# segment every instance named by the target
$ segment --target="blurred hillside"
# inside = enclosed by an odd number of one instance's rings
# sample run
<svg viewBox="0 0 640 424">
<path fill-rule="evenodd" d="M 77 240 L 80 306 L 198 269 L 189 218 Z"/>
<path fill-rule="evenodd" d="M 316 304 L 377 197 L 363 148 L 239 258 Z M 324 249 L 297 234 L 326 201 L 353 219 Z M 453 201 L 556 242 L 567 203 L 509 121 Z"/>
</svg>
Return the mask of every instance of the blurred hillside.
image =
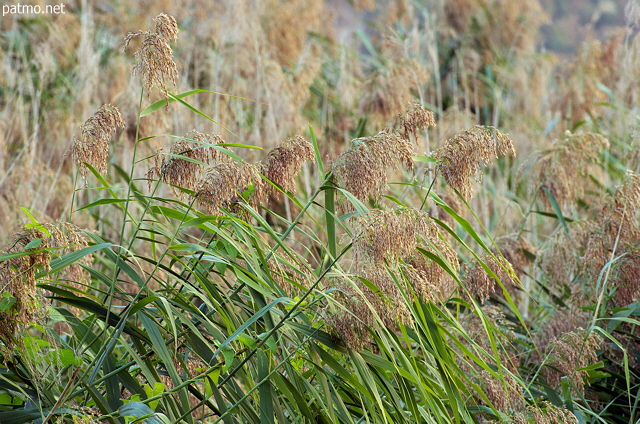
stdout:
<svg viewBox="0 0 640 424">
<path fill-rule="evenodd" d="M 626 2 L 622 0 L 541 0 L 541 4 L 550 17 L 552 22 L 543 26 L 541 30 L 544 46 L 547 50 L 562 54 L 569 54 L 574 52 L 581 42 L 588 38 L 593 37 L 604 40 L 620 30 L 625 23 L 624 10 Z"/>
</svg>

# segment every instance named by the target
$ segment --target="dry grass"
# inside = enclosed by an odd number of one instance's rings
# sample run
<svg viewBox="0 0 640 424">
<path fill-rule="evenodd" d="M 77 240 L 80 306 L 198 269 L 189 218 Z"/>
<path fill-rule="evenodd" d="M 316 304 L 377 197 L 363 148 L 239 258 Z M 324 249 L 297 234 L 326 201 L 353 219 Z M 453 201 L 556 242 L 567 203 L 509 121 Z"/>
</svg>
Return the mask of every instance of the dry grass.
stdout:
<svg viewBox="0 0 640 424">
<path fill-rule="evenodd" d="M 492 127 L 476 126 L 468 130 L 461 131 L 447 141 L 445 145 L 433 152 L 433 157 L 438 159 L 438 171 L 444 178 L 448 184 L 460 192 L 464 198 L 469 199 L 473 196 L 474 191 L 472 180 L 479 180 L 482 176 L 481 171 L 482 167 L 493 163 L 494 159 L 508 154 L 512 156 L 516 154 L 514 149 L 513 142 L 507 135 Z"/>
<path fill-rule="evenodd" d="M 149 180 L 149 187 L 151 188 L 153 178 L 158 178 L 168 184 L 172 185 L 176 194 L 183 194 L 178 188 L 185 188 L 193 191 L 197 183 L 202 177 L 202 168 L 210 164 L 222 161 L 228 157 L 213 147 L 224 142 L 220 136 L 213 134 L 205 134 L 194 130 L 174 143 L 170 149 L 169 155 L 163 156 L 160 150 L 154 159 L 155 165 L 146 173 Z"/>
<path fill-rule="evenodd" d="M 140 76 L 148 96 L 150 96 L 152 88 L 159 88 L 164 95 L 167 96 L 167 81 L 175 87 L 178 74 L 176 65 L 173 59 L 173 52 L 168 42 L 177 40 L 178 29 L 176 21 L 174 17 L 162 13 L 154 18 L 155 24 L 155 31 L 141 31 L 127 34 L 125 38 L 125 51 L 133 39 L 139 36 L 143 36 L 142 44 L 139 50 L 135 54 L 137 62 L 133 69 L 133 73 Z"/>
<path fill-rule="evenodd" d="M 575 391 L 579 396 L 584 394 L 585 385 L 588 383 L 588 371 L 579 370 L 597 362 L 597 350 L 603 349 L 603 338 L 594 332 L 587 334 L 586 330 L 580 328 L 573 331 L 561 334 L 555 338 L 550 340 L 546 348 L 545 353 L 549 356 L 546 362 L 547 366 L 544 370 L 545 377 L 550 385 L 556 388 L 560 388 L 561 382 L 561 378 L 564 376 L 568 377 L 571 384 L 572 391 Z"/>
<path fill-rule="evenodd" d="M 87 120 L 80 130 L 80 134 L 74 136 L 73 145 L 70 152 L 73 159 L 78 165 L 89 164 L 99 172 L 103 174 L 106 170 L 107 162 L 109 158 L 109 142 L 111 138 L 111 134 L 117 132 L 119 128 L 125 128 L 125 123 L 119 111 L 115 106 L 109 105 L 105 105 L 96 111 L 94 115 Z M 81 172 L 84 177 L 86 174 L 86 167 L 81 165 Z"/>
<path fill-rule="evenodd" d="M 312 146 L 300 133 L 313 125 L 323 163 L 331 162 L 334 182 L 373 209 L 366 215 L 341 221 L 353 231 L 353 248 L 339 265 L 346 269 L 340 281 L 326 280 L 324 286 L 339 289 L 324 321 L 351 349 L 370 348 L 372 330 L 415 324 L 410 301 L 457 304 L 456 289 L 463 290 L 500 312 L 485 311 L 497 327 L 502 313 L 542 317 L 532 328 L 532 346 L 543 354 L 525 357 L 522 376 L 518 369 L 520 358 L 506 339 L 498 343 L 512 373 L 499 380 L 476 368 L 465 369 L 481 385 L 491 404 L 517 422 L 575 422 L 572 413 L 544 402 L 524 406 L 520 381 L 548 355 L 542 376 L 557 389 L 563 376 L 568 376 L 579 399 L 589 384 L 581 368 L 599 361 L 605 342 L 583 329 L 596 318 L 608 317 L 613 307 L 625 307 L 640 297 L 639 176 L 631 173 L 620 188 L 612 188 L 638 153 L 630 126 L 637 114 L 638 23 L 636 7 L 628 6 L 630 32 L 604 41 L 590 41 L 573 57 L 551 58 L 536 48 L 536 34 L 547 13 L 536 0 L 451 0 L 422 11 L 418 3 L 353 1 L 354 24 L 335 28 L 331 1 L 221 1 L 211 5 L 192 0 L 170 17 L 149 6 L 113 4 L 113 13 L 98 5 L 52 18 L 49 25 L 19 21 L 15 41 L 8 33 L 1 44 L 0 210 L 3 239 L 20 218 L 17 206 L 36 205 L 35 215 L 53 221 L 67 215 L 90 222 L 84 212 L 69 213 L 71 167 L 63 160 L 60 140 L 72 140 L 70 156 L 85 177 L 87 163 L 119 191 L 123 180 L 106 165 L 111 161 L 127 171 L 134 144 L 150 158 L 163 139 L 155 136 L 167 132 L 187 135 L 156 155 L 146 178 L 167 184 L 197 209 L 208 214 L 239 213 L 246 202 L 271 218 L 261 207 L 281 201 L 281 193 L 262 176 L 286 192 L 295 193 L 302 178 L 306 192 L 324 177 L 302 165 L 316 159 Z M 40 242 L 39 248 L 54 249 L 0 262 L 0 290 L 17 299 L 9 313 L 0 315 L 0 336 L 9 341 L 23 325 L 40 320 L 44 301 L 36 289 L 35 272 L 47 268 L 52 255 L 87 246 L 86 242 L 71 224 L 48 224 L 20 232 L 2 253 L 15 253 Z M 438 183 L 430 186 L 471 224 L 463 228 L 441 209 L 432 213 L 448 224 L 464 244 L 474 245 L 468 228 L 493 235 L 518 234 L 496 239 L 497 250 L 481 257 L 517 301 L 517 312 L 500 306 L 495 280 L 479 265 L 458 254 L 453 235 L 443 234 L 428 214 L 410 207 L 379 211 L 381 196 L 391 191 L 401 204 L 421 204 L 427 185 L 401 173 L 414 168 L 413 154 L 427 155 L 437 145 L 425 175 L 433 176 L 433 170 L 468 201 L 477 193 L 475 183 L 498 158 L 536 151 L 522 166 L 509 157 L 485 179 L 485 189 L 474 200 L 477 222 L 455 195 L 446 196 Z M 166 98 L 170 90 L 210 89 L 251 99 L 199 93 L 185 98 L 191 105 L 234 131 L 223 136 L 231 143 L 257 145 L 270 152 L 266 155 L 237 148 L 242 161 L 233 161 L 212 146 L 223 144 L 219 127 L 174 102 L 148 116 L 137 127 L 139 88 L 130 77 L 130 63 L 142 82 L 145 108 L 156 88 Z M 270 278 L 292 297 L 312 285 L 315 277 L 309 270 L 324 261 L 320 253 L 296 239 L 298 257 L 268 259 Z M 461 322 L 483 350 L 490 352 L 485 325 Z M 464 282 L 460 289 L 454 278 L 417 249 L 440 256 Z M 512 292 L 524 280 L 528 292 L 545 302 L 520 303 Z M 153 20 L 153 30 L 129 32 L 123 44 L 135 52 L 132 59 L 120 54 L 122 34 Z M 60 276 L 74 287 L 87 281 L 79 266 Z M 93 224 L 108 239 L 120 236 L 100 214 Z M 366 43 L 353 36 L 365 10 L 373 25 L 362 32 Z M 619 338 L 631 347 L 636 339 L 633 328 Z M 553 87 L 551 67 L 556 59 L 561 66 Z M 88 204 L 94 192 L 86 190 L 76 195 Z M 407 188 L 387 185 L 398 174 Z M 355 210 L 342 198 L 338 213 Z M 189 360 L 175 366 L 191 376 Z M 601 311 L 585 313 L 602 297 Z M 73 135 L 83 116 L 98 109 Z M 301 219 L 302 225 L 316 225 L 314 216 Z M 135 180 L 145 178 L 139 169 L 131 170 Z M 462 305 L 458 311 L 463 317 L 473 315 Z M 557 202 L 565 215 L 559 218 L 553 203 Z M 158 196 L 167 196 L 161 183 Z"/>
<path fill-rule="evenodd" d="M 3 293 L 3 298 L 12 298 L 16 301 L 7 311 L 0 313 L 0 336 L 5 342 L 4 348 L 10 349 L 16 341 L 15 336 L 20 327 L 38 322 L 45 316 L 48 303 L 42 293 L 36 289 L 36 272 L 49 270 L 52 254 L 59 255 L 86 247 L 88 243 L 87 238 L 81 230 L 73 224 L 61 222 L 56 222 L 25 229 L 13 235 L 13 241 L 0 250 L 1 254 L 9 254 L 32 250 L 34 253 L 0 262 L 0 293 Z M 59 278 L 77 286 L 87 282 L 88 277 L 81 266 L 90 263 L 90 258 L 86 257 L 84 260 L 69 267 L 65 271 Z"/>
</svg>

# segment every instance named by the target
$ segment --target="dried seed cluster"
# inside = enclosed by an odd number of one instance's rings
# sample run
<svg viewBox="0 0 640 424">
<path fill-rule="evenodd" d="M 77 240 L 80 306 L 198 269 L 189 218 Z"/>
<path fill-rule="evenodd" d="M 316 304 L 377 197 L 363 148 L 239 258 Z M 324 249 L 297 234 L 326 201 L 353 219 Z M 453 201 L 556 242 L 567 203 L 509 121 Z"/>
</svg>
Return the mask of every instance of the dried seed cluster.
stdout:
<svg viewBox="0 0 640 424">
<path fill-rule="evenodd" d="M 565 408 L 556 406 L 548 402 L 545 401 L 537 403 L 537 406 L 531 405 L 527 405 L 525 411 L 513 415 L 513 424 L 529 424 L 533 423 L 540 424 L 578 424 L 579 422 L 575 415 Z"/>
<path fill-rule="evenodd" d="M 5 347 L 12 345 L 14 336 L 19 326 L 36 321 L 44 312 L 44 299 L 37 296 L 36 283 L 36 273 L 41 270 L 50 270 L 51 251 L 55 249 L 59 254 L 87 246 L 86 236 L 79 228 L 72 224 L 61 222 L 42 224 L 33 228 L 28 228 L 14 235 L 13 241 L 7 248 L 0 250 L 1 254 L 9 254 L 32 250 L 34 253 L 0 262 L 0 293 L 3 297 L 8 296 L 15 299 L 15 303 L 6 311 L 0 313 L 0 340 L 5 341 Z M 79 283 L 85 281 L 87 277 L 80 264 L 90 262 L 90 257 L 85 257 L 84 262 L 71 264 L 60 277 L 74 283 Z"/>
<path fill-rule="evenodd" d="M 513 324 L 509 322 L 499 308 L 493 305 L 483 305 L 481 311 L 475 312 L 469 311 L 460 317 L 459 322 L 467 335 L 459 340 L 471 351 L 491 362 L 496 362 L 493 349 L 494 342 L 497 347 L 502 369 L 501 378 L 496 377 L 479 366 L 458 347 L 454 345 L 454 348 L 464 360 L 459 360 L 461 370 L 466 374 L 474 376 L 492 406 L 498 410 L 506 413 L 519 411 L 524 408 L 522 386 L 517 382 L 518 372 L 518 351 L 516 341 L 517 337 L 513 330 Z M 485 323 L 497 329 L 490 339 Z"/>
<path fill-rule="evenodd" d="M 544 367 L 544 375 L 548 383 L 553 387 L 557 388 L 561 387 L 561 378 L 566 375 L 569 379 L 573 390 L 580 396 L 584 396 L 584 389 L 585 385 L 588 381 L 588 372 L 580 369 L 596 363 L 598 359 L 597 350 L 602 349 L 603 343 L 602 337 L 594 332 L 590 332 L 587 336 L 587 331 L 581 328 L 570 332 L 564 333 L 550 341 L 546 348 L 545 353 L 549 355 L 547 362 L 548 367 Z"/>
<path fill-rule="evenodd" d="M 256 167 L 251 164 L 244 162 L 231 161 L 229 162 L 217 163 L 206 168 L 203 178 L 199 181 L 195 188 L 195 197 L 204 210 L 211 214 L 220 214 L 222 208 L 234 211 L 239 211 L 234 205 L 241 201 L 244 194 L 246 201 L 257 199 L 262 191 L 261 186 L 263 182 Z M 247 190 L 253 192 L 249 193 L 245 193 Z"/>
<path fill-rule="evenodd" d="M 310 161 L 314 162 L 315 158 L 313 146 L 306 140 L 302 136 L 298 135 L 287 140 L 269 152 L 266 163 L 261 166 L 261 172 L 271 181 L 279 185 L 285 191 L 289 192 L 295 190 L 294 178 L 299 172 L 304 162 Z M 265 184 L 269 198 L 274 198 L 278 192 L 276 188 L 269 184 Z"/>
<path fill-rule="evenodd" d="M 194 130 L 173 144 L 170 149 L 169 155 L 164 155 L 160 161 L 159 157 L 161 152 L 155 156 L 155 166 L 148 171 L 147 176 L 150 180 L 149 183 L 150 187 L 152 178 L 159 178 L 164 182 L 174 186 L 175 194 L 182 194 L 178 187 L 193 190 L 201 178 L 203 166 L 223 160 L 228 157 L 214 148 L 215 146 L 224 142 L 219 135 L 201 133 Z"/>
<path fill-rule="evenodd" d="M 374 210 L 358 220 L 353 243 L 354 274 L 375 286 L 376 290 L 361 280 L 356 280 L 355 287 L 346 283 L 342 285 L 342 290 L 345 294 L 341 299 L 345 309 L 328 319 L 329 323 L 349 346 L 356 349 L 362 347 L 368 339 L 368 329 L 376 325 L 376 318 L 390 327 L 399 323 L 410 324 L 412 320 L 405 296 L 412 298 L 413 294 L 425 300 L 434 301 L 441 301 L 449 297 L 455 286 L 455 281 L 437 264 L 416 250 L 418 246 L 445 259 L 456 273 L 458 266 L 457 254 L 439 235 L 436 225 L 426 213 L 409 208 L 388 211 Z"/>
<path fill-rule="evenodd" d="M 497 249 L 492 249 L 493 255 L 486 254 L 482 256 L 482 260 L 497 277 L 507 289 L 520 286 L 519 279 L 524 273 L 525 268 L 533 262 L 530 255 L 535 254 L 535 250 L 523 237 L 506 236 L 495 240 Z M 470 266 L 465 275 L 464 284 L 472 295 L 482 301 L 491 296 L 499 287 L 498 283 L 488 273 L 479 262 L 476 262 Z"/>
<path fill-rule="evenodd" d="M 216 163 L 206 168 L 204 175 L 197 184 L 195 188 L 195 197 L 208 213 L 220 213 L 221 207 L 236 212 L 240 211 L 236 204 L 243 199 L 254 205 L 264 204 L 268 199 L 273 199 L 277 194 L 277 189 L 268 183 L 261 177 L 261 173 L 287 191 L 294 191 L 294 179 L 304 162 L 315 159 L 311 144 L 299 135 L 287 140 L 272 150 L 268 155 L 266 164 L 253 164 L 231 161 Z"/>
<path fill-rule="evenodd" d="M 389 168 L 399 169 L 403 165 L 410 170 L 413 166 L 412 156 L 413 152 L 413 145 L 410 138 L 411 134 L 415 136 L 417 132 L 435 124 L 433 114 L 417 104 L 411 104 L 405 112 L 397 116 L 394 125 L 384 129 L 374 136 L 361 138 L 352 140 L 352 146 L 339 155 L 332 165 L 332 170 L 338 184 L 362 201 L 367 201 L 369 197 L 378 200 L 387 181 L 387 172 Z M 351 205 L 340 205 L 346 210 L 351 210 Z M 401 134 L 397 133 L 394 129 L 402 129 Z"/>
<path fill-rule="evenodd" d="M 386 129 L 371 137 L 353 139 L 351 147 L 343 152 L 331 165 L 338 184 L 362 201 L 367 201 L 370 195 L 373 199 L 378 199 L 387 181 L 387 169 L 390 167 L 399 168 L 402 164 L 411 169 L 413 165 L 411 158 L 413 151 L 413 146 L 411 142 Z M 348 204 L 344 209 L 349 209 Z"/>
<path fill-rule="evenodd" d="M 532 173 L 526 175 L 531 192 L 538 193 L 546 206 L 550 206 L 549 192 L 560 206 L 571 204 L 583 193 L 582 181 L 589 181 L 588 175 L 592 164 L 598 163 L 602 152 L 609 148 L 609 141 L 600 134 L 590 133 L 571 134 L 568 130 L 564 138 L 555 142 L 551 148 L 538 152 L 519 169 L 524 178 L 524 170 L 532 168 Z"/>
<path fill-rule="evenodd" d="M 155 31 L 140 31 L 133 33 L 129 33 L 125 38 L 125 51 L 133 39 L 139 36 L 144 36 L 141 47 L 135 54 L 137 62 L 133 69 L 133 73 L 141 76 L 148 97 L 153 87 L 158 87 L 166 97 L 167 93 L 166 81 L 169 81 L 175 87 L 178 73 L 176 65 L 173 59 L 173 52 L 168 42 L 177 40 L 178 28 L 175 18 L 171 16 L 162 13 L 154 18 L 155 24 Z"/>
<path fill-rule="evenodd" d="M 86 163 L 90 165 L 101 173 L 105 172 L 109 153 L 109 146 L 108 144 L 112 134 L 117 132 L 119 128 L 125 128 L 125 123 L 118 109 L 114 105 L 106 104 L 99 108 L 92 117 L 90 117 L 80 129 L 80 133 L 73 137 L 73 143 L 70 152 L 74 161 L 79 165 Z M 81 170 L 82 175 L 86 176 L 86 168 L 82 165 Z"/>
<path fill-rule="evenodd" d="M 467 200 L 473 196 L 473 191 L 472 179 L 481 179 L 481 168 L 490 164 L 497 158 L 508 154 L 516 156 L 512 140 L 506 135 L 493 127 L 476 125 L 475 127 L 460 132 L 448 140 L 444 146 L 434 151 L 432 156 L 438 160 L 437 170 L 444 177 L 448 184 L 460 192 Z"/>
</svg>

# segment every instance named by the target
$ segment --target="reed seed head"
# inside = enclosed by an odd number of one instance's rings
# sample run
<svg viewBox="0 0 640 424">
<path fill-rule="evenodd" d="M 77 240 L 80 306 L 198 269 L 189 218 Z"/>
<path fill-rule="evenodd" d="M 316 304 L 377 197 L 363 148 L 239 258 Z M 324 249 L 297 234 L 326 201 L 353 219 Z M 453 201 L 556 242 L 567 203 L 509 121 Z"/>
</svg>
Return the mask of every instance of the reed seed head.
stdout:
<svg viewBox="0 0 640 424">
<path fill-rule="evenodd" d="M 157 34 L 166 40 L 171 41 L 177 41 L 178 28 L 177 23 L 174 17 L 163 13 L 161 13 L 154 18 L 155 26 L 155 33 Z"/>
<path fill-rule="evenodd" d="M 538 401 L 536 406 L 532 405 L 527 405 L 525 410 L 514 415 L 512 424 L 578 424 L 579 422 L 575 415 L 565 408 L 556 406 L 546 401 Z"/>
<path fill-rule="evenodd" d="M 629 172 L 625 181 L 622 185 L 617 188 L 612 200 L 603 207 L 601 214 L 602 220 L 604 224 L 604 233 L 609 239 L 612 245 L 615 240 L 619 238 L 623 245 L 632 245 L 640 243 L 640 229 L 638 217 L 638 212 L 640 209 L 640 174 Z"/>
<path fill-rule="evenodd" d="M 389 167 L 398 168 L 404 165 L 410 169 L 414 166 L 411 157 L 413 150 L 413 146 L 411 142 L 387 129 L 372 137 L 354 139 L 351 146 L 338 156 L 332 165 L 333 172 L 339 185 L 351 193 L 360 200 L 366 202 L 369 196 L 377 200 L 380 196 L 387 181 L 387 171 Z M 351 205 L 340 205 L 345 209 L 349 209 Z"/>
<path fill-rule="evenodd" d="M 563 231 L 559 231 L 555 233 L 538 256 L 536 260 L 537 264 L 541 270 L 550 289 L 554 289 L 563 292 L 567 286 L 572 287 L 575 277 L 581 272 L 584 263 L 588 263 L 588 259 L 582 257 L 585 253 L 589 240 L 600 225 L 592 221 L 581 221 L 570 224 L 568 232 Z"/>
<path fill-rule="evenodd" d="M 548 191 L 561 207 L 573 203 L 583 193 L 584 187 L 579 183 L 587 178 L 579 178 L 587 176 L 593 165 L 599 162 L 602 152 L 609 148 L 609 141 L 600 134 L 592 133 L 573 134 L 567 131 L 564 138 L 556 141 L 551 148 L 535 154 L 520 169 L 521 174 L 525 169 L 532 168 L 534 173 L 523 177 L 528 179 L 530 191 L 538 191 L 545 205 L 550 208 L 551 202 L 547 193 Z"/>
<path fill-rule="evenodd" d="M 337 334 L 349 349 L 358 350 L 365 348 L 370 341 L 369 328 L 375 328 L 375 317 L 366 299 L 375 297 L 365 292 L 361 294 L 354 291 L 353 283 L 348 282 L 346 278 L 342 278 L 336 285 L 336 299 L 341 305 L 336 313 L 325 315 L 325 321 L 332 333 Z M 362 286 L 358 283 L 358 287 Z"/>
<path fill-rule="evenodd" d="M 262 172 L 268 179 L 277 184 L 286 192 L 293 192 L 295 188 L 295 183 L 294 178 L 300 170 L 304 162 L 311 161 L 315 161 L 315 156 L 313 146 L 307 141 L 302 136 L 298 135 L 287 140 L 269 152 L 266 162 L 262 167 Z M 270 198 L 274 198 L 277 194 L 277 189 L 266 182 L 268 194 Z"/>
<path fill-rule="evenodd" d="M 201 178 L 203 168 L 213 163 L 225 160 L 228 157 L 213 147 L 224 142 L 220 136 L 213 134 L 200 133 L 194 129 L 183 138 L 178 140 L 171 146 L 169 155 L 161 155 L 161 151 L 154 157 L 155 165 L 147 173 L 150 187 L 154 177 L 159 178 L 166 183 L 174 186 L 174 193 L 183 195 L 178 187 L 194 190 L 196 185 Z M 162 156 L 162 161 L 158 158 Z"/>
<path fill-rule="evenodd" d="M 493 255 L 486 254 L 481 257 L 483 261 L 509 291 L 511 295 L 511 289 L 520 285 L 519 279 L 524 273 L 525 269 L 533 262 L 532 258 L 536 251 L 523 237 L 505 236 L 495 240 L 496 248 L 491 248 Z M 496 280 L 488 274 L 488 273 L 479 262 L 475 262 L 468 270 L 464 282 L 465 285 L 471 293 L 481 301 L 483 301 L 500 288 Z"/>
<path fill-rule="evenodd" d="M 448 184 L 460 192 L 467 200 L 473 196 L 472 178 L 481 179 L 481 167 L 491 164 L 497 158 L 508 154 L 516 156 L 512 140 L 505 134 L 493 127 L 476 125 L 475 127 L 460 132 L 448 140 L 445 145 L 433 152 L 433 157 L 438 160 L 437 170 L 444 177 Z"/>
<path fill-rule="evenodd" d="M 551 341 L 559 339 L 562 335 L 588 326 L 590 318 L 590 313 L 577 307 L 560 308 L 545 322 L 543 327 L 537 332 L 534 340 L 537 347 L 540 351 L 549 351 L 548 346 Z"/>
<path fill-rule="evenodd" d="M 14 235 L 12 243 L 4 249 L 0 249 L 1 254 L 17 253 L 32 250 L 34 253 L 0 262 L 0 293 L 6 294 L 15 299 L 15 303 L 7 310 L 0 313 L 0 340 L 5 341 L 5 347 L 10 347 L 14 342 L 14 336 L 20 326 L 39 320 L 43 316 L 46 303 L 43 298 L 37 296 L 36 279 L 36 273 L 41 270 L 50 270 L 51 252 L 53 248 L 60 254 L 87 246 L 86 236 L 79 228 L 72 224 L 61 222 L 43 224 L 31 228 L 27 228 Z M 86 274 L 79 263 L 89 264 L 90 257 L 86 257 L 82 262 L 71 264 L 59 278 L 68 280 L 72 285 L 77 285 L 87 279 Z"/>
<path fill-rule="evenodd" d="M 106 104 L 99 108 L 92 117 L 90 117 L 80 129 L 80 133 L 73 137 L 73 143 L 70 151 L 73 159 L 78 165 L 89 164 L 99 172 L 104 173 L 106 170 L 106 166 L 109 154 L 109 142 L 112 133 L 116 133 L 119 128 L 125 128 L 125 123 L 118 109 L 110 104 Z M 83 177 L 86 175 L 86 169 L 83 165 L 80 170 Z"/>
<path fill-rule="evenodd" d="M 232 211 L 240 211 L 236 207 L 238 203 L 243 201 L 243 193 L 252 188 L 252 192 L 246 194 L 247 200 L 253 203 L 261 203 L 263 189 L 262 187 L 263 181 L 254 165 L 243 162 L 232 161 L 211 165 L 205 169 L 203 178 L 198 182 L 195 188 L 195 197 L 200 205 L 210 214 L 219 214 L 223 208 Z"/>
<path fill-rule="evenodd" d="M 617 261 L 614 265 L 614 274 L 612 280 L 615 283 L 616 291 L 613 299 L 617 307 L 624 307 L 640 299 L 640 252 L 636 250 L 628 253 Z"/>
<path fill-rule="evenodd" d="M 426 301 L 440 302 L 448 298 L 455 287 L 455 280 L 438 264 L 416 250 L 418 246 L 442 258 L 449 263 L 455 273 L 458 269 L 458 260 L 456 252 L 439 236 L 437 226 L 427 214 L 415 209 L 404 208 L 390 211 L 373 210 L 357 221 L 353 241 L 354 274 L 368 281 L 376 287 L 376 292 L 360 280 L 355 280 L 355 287 L 344 284 L 342 300 L 345 309 L 329 320 L 333 328 L 351 348 L 361 347 L 368 338 L 367 327 L 372 327 L 380 320 L 388 327 L 401 323 L 410 324 L 413 320 L 403 293 L 408 294 L 414 293 L 417 297 Z"/>
<path fill-rule="evenodd" d="M 166 84 L 167 80 L 175 87 L 178 73 L 176 65 L 173 59 L 173 53 L 169 41 L 177 41 L 178 27 L 174 17 L 164 14 L 160 14 L 154 18 L 155 24 L 155 31 L 142 31 L 126 34 L 124 50 L 126 50 L 131 40 L 139 36 L 144 36 L 140 49 L 135 54 L 137 62 L 133 69 L 133 73 L 141 76 L 148 97 L 153 87 L 159 88 L 164 95 L 168 95 Z"/>
<path fill-rule="evenodd" d="M 598 359 L 597 350 L 603 349 L 603 340 L 601 336 L 594 332 L 590 332 L 588 336 L 586 330 L 580 328 L 573 331 L 565 333 L 550 341 L 545 352 L 550 355 L 547 364 L 549 366 L 544 368 L 544 374 L 548 382 L 553 387 L 559 388 L 561 385 L 561 379 L 564 375 L 568 377 L 575 393 L 583 397 L 585 385 L 588 381 L 588 372 L 580 369 L 596 363 Z"/>
<path fill-rule="evenodd" d="M 434 114 L 432 112 L 428 111 L 418 103 L 410 103 L 403 113 L 399 114 L 396 118 L 394 128 L 400 128 L 404 132 L 402 133 L 405 138 L 409 139 L 412 134 L 415 139 L 419 130 L 424 130 L 430 127 L 435 127 L 436 125 Z"/>
<path fill-rule="evenodd" d="M 522 410 L 525 406 L 522 393 L 522 387 L 513 376 L 504 371 L 501 378 L 495 377 L 486 370 L 482 370 L 479 379 L 484 387 L 484 393 L 487 397 L 494 408 L 501 412 L 507 413 L 511 413 Z"/>
</svg>

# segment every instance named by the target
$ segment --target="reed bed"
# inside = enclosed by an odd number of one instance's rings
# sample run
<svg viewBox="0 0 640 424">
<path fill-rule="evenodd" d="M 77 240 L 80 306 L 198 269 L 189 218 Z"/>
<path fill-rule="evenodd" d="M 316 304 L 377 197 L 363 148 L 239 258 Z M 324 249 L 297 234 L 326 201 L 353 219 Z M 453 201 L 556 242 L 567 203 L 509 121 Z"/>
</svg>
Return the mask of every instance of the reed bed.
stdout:
<svg viewBox="0 0 640 424">
<path fill-rule="evenodd" d="M 39 19 L 2 20 L 0 106 L 0 229 L 0 423 L 8 423 L 452 423 L 636 423 L 639 412 L 640 178 L 637 126 L 638 4 L 629 0 L 624 21 L 607 40 L 587 40 L 571 57 L 542 51 L 539 38 L 557 14 L 548 1 L 458 0 L 425 2 L 226 0 L 210 4 L 193 0 L 176 12 L 168 1 L 150 7 L 83 3 L 45 23 Z"/>
</svg>

